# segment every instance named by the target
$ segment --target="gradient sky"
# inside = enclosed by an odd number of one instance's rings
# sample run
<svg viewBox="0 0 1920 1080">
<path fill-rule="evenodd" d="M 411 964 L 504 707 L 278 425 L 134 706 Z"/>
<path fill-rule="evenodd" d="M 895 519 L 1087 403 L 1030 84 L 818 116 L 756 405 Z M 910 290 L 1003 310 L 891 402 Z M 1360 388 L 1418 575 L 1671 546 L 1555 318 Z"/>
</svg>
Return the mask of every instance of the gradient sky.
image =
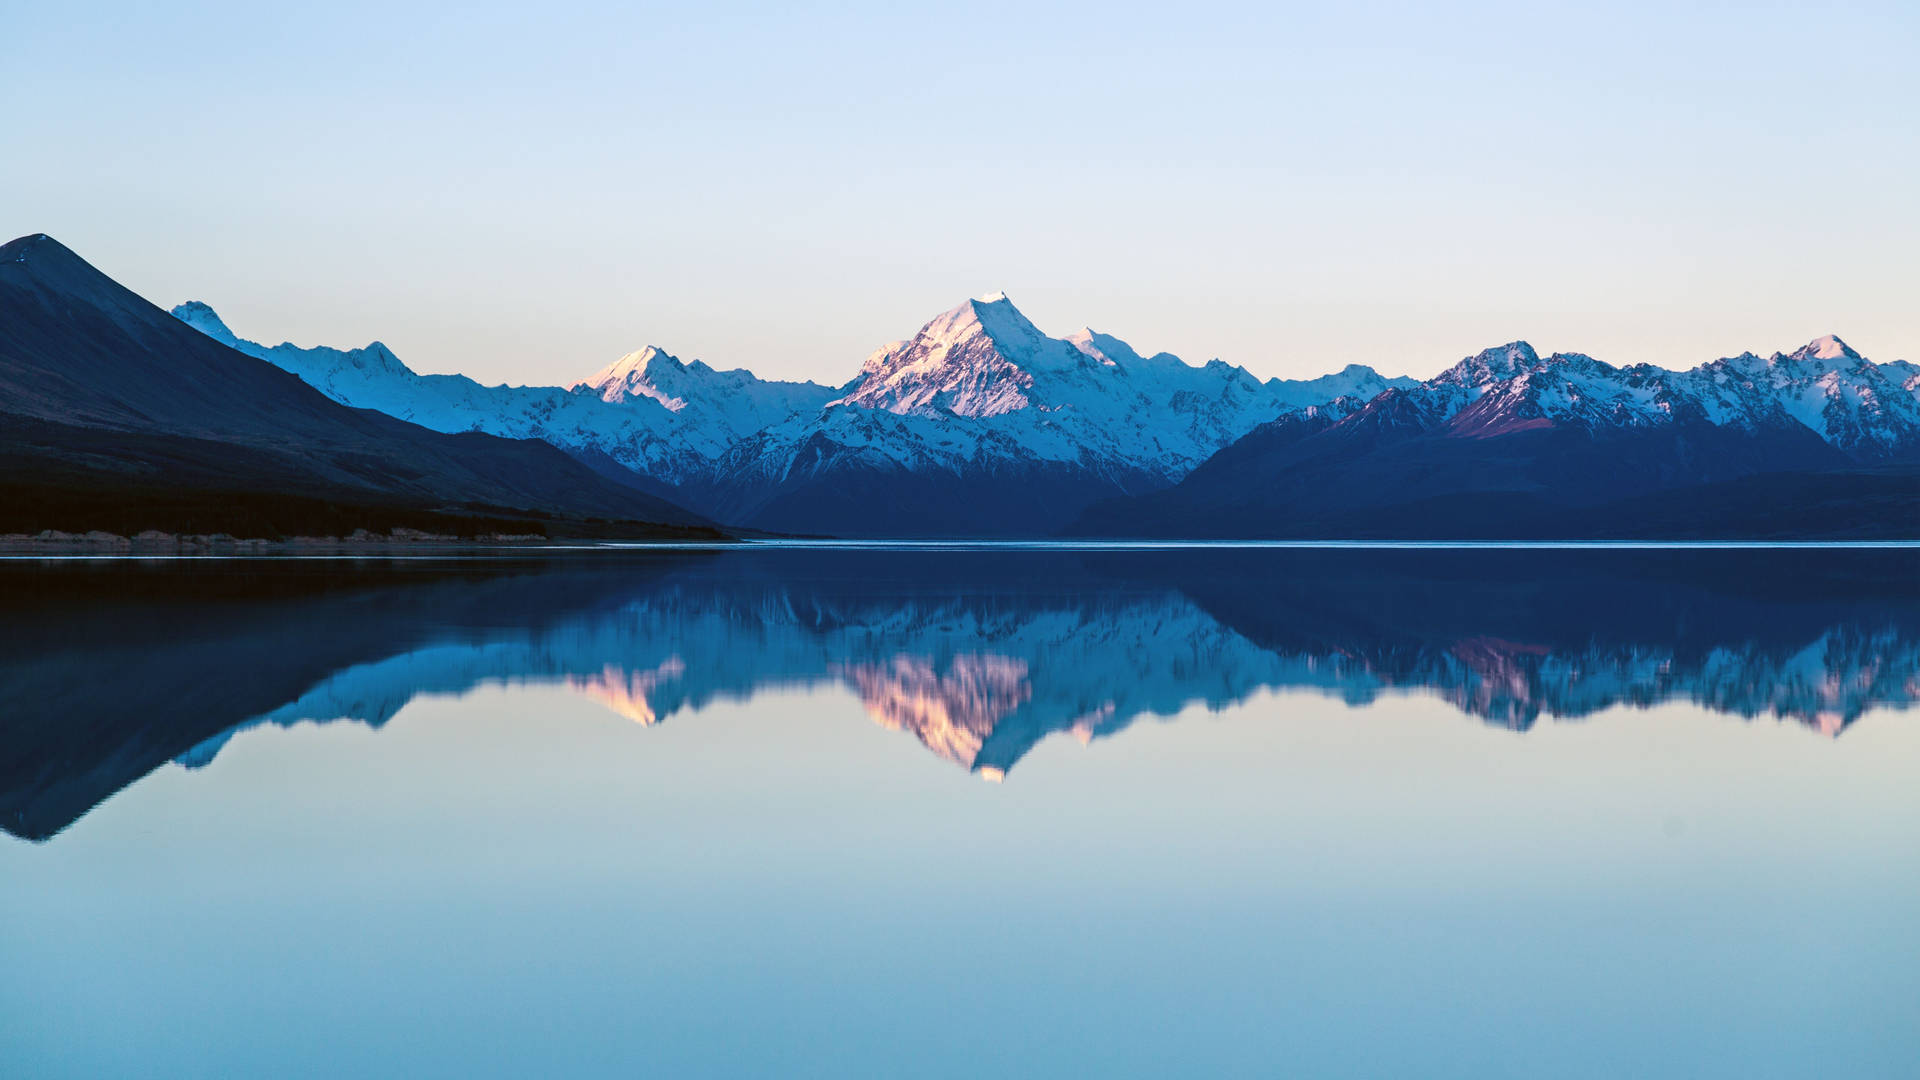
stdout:
<svg viewBox="0 0 1920 1080">
<path fill-rule="evenodd" d="M 1216 355 L 1263 375 L 1308 376 L 1354 361 L 1423 376 L 1480 347 L 1507 341 L 1681 367 L 1745 349 L 1768 353 L 1835 331 L 1874 359 L 1920 358 L 1920 122 L 1920 5 L 1485 5 L 1446 11 L 1394 4 L 950 5 L 908 13 L 887 5 L 740 7 L 478 3 L 436 16 L 387 2 L 292 10 L 258 3 L 73 6 L 0 0 L 8 52 L 0 78 L 0 232 L 48 232 L 156 303 L 206 299 L 245 337 L 347 346 L 381 338 L 418 371 L 463 371 L 487 382 L 565 382 L 644 344 L 769 376 L 843 382 L 867 353 L 969 295 L 1004 289 L 1048 333 L 1088 325 L 1199 362 Z"/>
</svg>

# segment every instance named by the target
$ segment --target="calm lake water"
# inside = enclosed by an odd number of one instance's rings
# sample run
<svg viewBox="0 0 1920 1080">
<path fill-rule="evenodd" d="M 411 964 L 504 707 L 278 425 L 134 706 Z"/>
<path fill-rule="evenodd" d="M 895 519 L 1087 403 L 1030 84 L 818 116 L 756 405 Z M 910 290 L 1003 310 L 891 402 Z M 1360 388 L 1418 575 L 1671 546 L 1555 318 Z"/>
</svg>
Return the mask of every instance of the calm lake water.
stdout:
<svg viewBox="0 0 1920 1080">
<path fill-rule="evenodd" d="M 1035 1076 L 1913 1077 L 1920 1046 L 1920 559 L 1907 550 L 760 550 L 466 559 L 0 563 L 0 1075 L 15 1077 Z"/>
</svg>

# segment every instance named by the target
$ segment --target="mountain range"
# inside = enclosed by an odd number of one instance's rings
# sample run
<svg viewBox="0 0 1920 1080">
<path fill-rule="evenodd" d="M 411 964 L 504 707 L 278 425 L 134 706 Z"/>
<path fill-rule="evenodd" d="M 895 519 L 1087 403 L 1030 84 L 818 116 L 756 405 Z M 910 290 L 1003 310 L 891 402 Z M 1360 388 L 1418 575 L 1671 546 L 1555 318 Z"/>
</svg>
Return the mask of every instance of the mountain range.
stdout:
<svg viewBox="0 0 1920 1080">
<path fill-rule="evenodd" d="M 373 410 L 348 407 L 282 369 L 216 343 L 119 285 L 50 237 L 35 234 L 0 246 L 0 464 L 0 532 L 99 529 L 129 535 L 147 529 L 268 536 L 406 527 L 468 533 L 535 533 L 566 520 L 635 536 L 718 536 L 704 519 L 588 467 L 544 441 L 437 431 Z"/>
<path fill-rule="evenodd" d="M 1670 536 L 1914 536 L 1920 529 L 1920 369 L 1908 362 L 1869 362 L 1835 336 L 1826 336 L 1796 350 L 1764 358 L 1748 353 L 1677 372 L 1645 364 L 1617 368 L 1577 353 L 1542 357 L 1524 341 L 1486 350 L 1417 385 L 1296 411 L 1259 426 L 1166 491 L 1096 507 L 1073 525 L 1076 532 L 1198 536 L 1398 536 L 1415 517 L 1429 536 L 1471 538 Z"/>
<path fill-rule="evenodd" d="M 283 367 L 346 405 L 377 409 L 433 428 L 545 439 L 589 460 L 609 460 L 641 474 L 655 491 L 729 524 L 787 532 L 874 535 L 1028 535 L 1056 531 L 1100 498 L 1162 490 L 1259 423 L 1304 406 L 1415 384 L 1412 379 L 1386 379 L 1362 365 L 1311 381 L 1264 380 L 1217 360 L 1196 368 L 1166 353 L 1143 357 L 1117 338 L 1085 329 L 1062 340 L 1043 335 L 1005 296 L 969 300 L 925 324 L 914 337 L 876 350 L 853 379 L 837 388 L 762 380 L 745 371 L 719 371 L 648 346 L 567 387 L 485 387 L 466 377 L 414 374 L 379 342 L 354 351 L 263 345 L 236 337 L 208 305 L 194 301 L 174 308 L 175 316 L 226 345 Z"/>
<path fill-rule="evenodd" d="M 1481 351 L 1427 380 L 1385 376 L 1357 363 L 1311 380 L 1262 379 L 1217 359 L 1197 366 L 1090 329 L 1052 338 L 1000 294 L 966 301 L 870 355 L 842 385 L 771 381 L 644 347 L 566 386 L 486 386 L 460 375 L 419 375 L 379 341 L 355 350 L 260 344 L 236 336 L 207 303 L 182 303 L 168 318 L 47 237 L 35 235 L 0 248 L 0 452 L 37 486 L 18 491 L 0 532 L 110 519 L 131 526 L 161 510 L 151 490 L 181 492 L 203 520 L 247 499 L 361 507 L 508 522 L 620 520 L 676 529 L 727 528 L 797 534 L 879 537 L 1680 538 L 1911 538 L 1920 535 L 1920 365 L 1871 362 L 1831 335 L 1789 352 L 1718 359 L 1687 370 L 1611 365 L 1575 352 L 1542 356 L 1524 341 Z"/>
<path fill-rule="evenodd" d="M 379 409 L 438 428 L 543 438 L 589 459 L 606 458 L 644 475 L 655 491 L 715 520 L 767 530 L 837 535 L 1015 535 L 1319 537 L 1908 536 L 1920 534 L 1920 365 L 1870 362 L 1833 335 L 1766 359 L 1748 352 L 1679 372 L 1644 364 L 1618 368 L 1575 352 L 1542 356 L 1524 341 L 1485 350 L 1426 380 L 1385 376 L 1358 364 L 1313 380 L 1264 380 L 1217 360 L 1195 367 L 1167 353 L 1143 356 L 1119 338 L 1085 329 L 1058 339 L 1042 333 L 999 293 L 939 314 L 910 338 L 878 349 L 843 386 L 761 381 L 747 371 L 718 371 L 648 347 L 569 387 L 484 387 L 458 376 L 415 375 L 378 343 L 353 352 L 256 344 L 236 338 L 204 303 L 181 305 L 174 314 L 231 346 L 289 369 L 344 403 Z"/>
</svg>

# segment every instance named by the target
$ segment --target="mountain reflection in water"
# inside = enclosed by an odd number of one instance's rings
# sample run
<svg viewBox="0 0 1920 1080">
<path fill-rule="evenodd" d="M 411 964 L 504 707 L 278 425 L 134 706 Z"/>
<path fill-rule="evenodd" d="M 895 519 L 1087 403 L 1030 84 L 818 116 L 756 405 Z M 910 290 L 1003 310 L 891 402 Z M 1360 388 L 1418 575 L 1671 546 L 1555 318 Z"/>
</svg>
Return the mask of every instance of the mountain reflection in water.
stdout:
<svg viewBox="0 0 1920 1080">
<path fill-rule="evenodd" d="M 1484 721 L 1524 733 L 1542 718 L 1576 719 L 1613 706 L 1685 701 L 1746 718 L 1779 718 L 1834 737 L 1873 706 L 1907 707 L 1920 691 L 1920 587 L 1907 550 L 1347 550 L 949 551 L 758 549 L 699 552 L 599 552 L 531 559 L 9 564 L 2 570 L 0 826 L 24 838 L 47 839 L 120 789 L 170 761 L 200 767 L 246 726 L 346 719 L 379 726 L 419 694 L 459 694 L 486 682 L 563 684 L 644 725 L 769 688 L 837 684 L 853 691 L 876 723 L 911 734 L 944 760 L 997 781 L 1046 735 L 1109 738 L 1142 717 L 1169 717 L 1196 703 L 1218 709 L 1266 689 L 1310 690 L 1360 706 L 1385 693 L 1429 693 Z"/>
</svg>

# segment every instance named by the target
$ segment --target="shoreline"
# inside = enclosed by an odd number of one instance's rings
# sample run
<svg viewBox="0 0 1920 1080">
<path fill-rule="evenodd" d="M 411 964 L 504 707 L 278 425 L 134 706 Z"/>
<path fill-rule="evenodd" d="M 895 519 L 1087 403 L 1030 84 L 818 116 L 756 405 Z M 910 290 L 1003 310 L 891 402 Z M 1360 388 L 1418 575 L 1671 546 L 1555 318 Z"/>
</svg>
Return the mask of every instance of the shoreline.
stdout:
<svg viewBox="0 0 1920 1080">
<path fill-rule="evenodd" d="M 177 534 L 149 531 L 130 537 L 106 532 L 70 533 L 50 529 L 37 534 L 0 534 L 0 559 L 57 559 L 302 557 L 478 554 L 484 552 L 702 550 L 754 549 L 835 551 L 1008 552 L 1118 552 L 1266 550 L 1489 551 L 1761 550 L 1859 550 L 1920 548 L 1920 539 L 1842 539 L 1796 540 L 1743 539 L 1429 540 L 1339 539 L 1028 539 L 928 538 L 850 539 L 813 538 L 643 539 L 602 537 L 552 537 L 541 534 L 481 534 L 466 537 L 401 528 L 382 535 L 362 528 L 344 537 L 240 538 L 225 534 Z"/>
<path fill-rule="evenodd" d="M 536 533 L 517 534 L 501 533 L 464 536 L 431 533 L 409 528 L 398 528 L 384 534 L 360 528 L 345 536 L 298 536 L 281 539 L 235 537 L 229 534 L 177 534 L 151 530 L 130 536 L 102 531 L 80 533 L 46 530 L 36 534 L 0 534 L 0 555 L 91 556 L 297 554 L 344 552 L 384 553 L 394 551 L 445 550 L 449 551 L 523 547 L 572 542 Z"/>
</svg>

